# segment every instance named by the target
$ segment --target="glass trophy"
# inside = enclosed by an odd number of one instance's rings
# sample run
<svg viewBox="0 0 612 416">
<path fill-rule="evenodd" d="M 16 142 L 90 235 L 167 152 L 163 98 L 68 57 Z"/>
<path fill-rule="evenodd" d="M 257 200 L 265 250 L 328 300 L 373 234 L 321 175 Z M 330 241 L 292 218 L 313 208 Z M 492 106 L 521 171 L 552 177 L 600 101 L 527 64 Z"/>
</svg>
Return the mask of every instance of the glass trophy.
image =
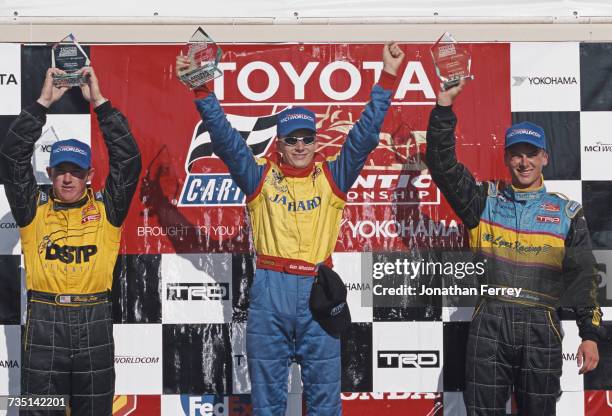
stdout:
<svg viewBox="0 0 612 416">
<path fill-rule="evenodd" d="M 458 44 L 456 40 L 446 31 L 431 48 L 431 53 L 438 78 L 441 80 L 441 89 L 445 91 L 459 84 L 462 79 L 475 79 L 470 73 L 471 63 L 471 57 L 468 50 L 464 47 Z"/>
<path fill-rule="evenodd" d="M 198 88 L 207 82 L 222 75 L 222 73 L 218 67 L 222 54 L 222 50 L 204 31 L 200 26 L 188 41 L 186 54 L 190 62 L 190 67 L 179 75 L 179 79 L 185 84 L 192 89 Z"/>
<path fill-rule="evenodd" d="M 59 42 L 53 45 L 52 50 L 52 66 L 60 69 L 66 72 L 66 74 L 53 74 L 53 84 L 57 87 L 69 87 L 78 86 L 87 83 L 87 77 L 77 72 L 82 68 L 90 65 L 90 59 L 77 41 L 73 34 L 70 34 Z"/>
</svg>

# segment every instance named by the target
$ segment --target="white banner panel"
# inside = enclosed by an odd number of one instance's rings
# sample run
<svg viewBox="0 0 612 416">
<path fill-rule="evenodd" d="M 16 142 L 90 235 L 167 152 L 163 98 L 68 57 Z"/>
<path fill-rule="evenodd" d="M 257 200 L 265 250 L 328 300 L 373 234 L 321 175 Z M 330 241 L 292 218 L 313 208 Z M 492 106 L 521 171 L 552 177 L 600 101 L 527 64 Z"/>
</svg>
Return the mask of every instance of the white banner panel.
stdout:
<svg viewBox="0 0 612 416">
<path fill-rule="evenodd" d="M 0 76 L 0 114 L 5 115 L 16 115 L 20 113 L 21 109 L 21 50 L 19 44 L 0 44 Z"/>
<path fill-rule="evenodd" d="M 431 392 L 442 391 L 442 381 L 443 355 L 441 349 L 443 337 L 443 322 L 373 322 L 373 391 L 382 392 Z"/>
<path fill-rule="evenodd" d="M 612 114 L 612 112 L 604 111 L 589 111 L 580 113 L 581 162 L 582 180 L 612 180 L 612 169 L 602 167 L 609 166 L 612 154 L 612 135 L 609 124 Z"/>
<path fill-rule="evenodd" d="M 557 403 L 557 416 L 584 416 L 585 414 L 584 393 L 580 392 L 564 392 L 561 396 Z"/>
<path fill-rule="evenodd" d="M 163 323 L 221 323 L 231 321 L 232 317 L 232 261 L 231 254 L 163 254 L 162 259 L 162 311 Z"/>
<path fill-rule="evenodd" d="M 362 282 L 362 265 L 361 256 L 371 256 L 370 253 L 333 253 L 332 257 L 334 265 L 334 269 L 341 277 L 347 289 L 347 301 L 351 314 L 352 322 L 372 322 L 373 317 L 372 298 L 372 288 L 371 275 L 367 281 Z"/>
<path fill-rule="evenodd" d="M 579 46 L 578 42 L 562 43 L 543 42 L 539 43 L 526 43 L 511 43 L 511 85 L 512 111 L 580 111 L 580 61 Z"/>
<path fill-rule="evenodd" d="M 21 346 L 20 342 L 21 336 L 21 327 L 17 325 L 0 326 L 0 395 L 19 395 L 20 389 Z"/>
<path fill-rule="evenodd" d="M 555 192 L 563 194 L 566 197 L 571 200 L 576 201 L 582 204 L 582 182 L 578 180 L 545 180 L 545 184 L 547 192 Z"/>
<path fill-rule="evenodd" d="M 509 1 L 466 0 L 461 2 L 450 2 L 443 0 L 414 0 L 408 3 L 401 0 L 382 0 L 350 1 L 331 0 L 323 2 L 314 2 L 305 0 L 289 1 L 260 0 L 256 2 L 244 0 L 239 0 L 220 2 L 204 2 L 193 0 L 177 2 L 166 2 L 159 0 L 147 2 L 127 2 L 116 0 L 92 3 L 88 2 L 51 0 L 53 1 L 33 0 L 29 1 L 10 0 L 2 2 L 1 15 L 13 17 L 15 12 L 20 16 L 126 16 L 159 17 L 174 16 L 211 18 L 226 17 L 267 18 L 352 17 L 394 17 L 435 16 L 554 16 L 573 17 L 575 11 L 578 16 L 612 16 L 612 7 L 607 1 L 601 0 L 592 1 L 578 0 L 560 2 L 519 0 Z"/>
<path fill-rule="evenodd" d="M 18 256 L 21 252 L 21 247 L 19 235 L 19 229 L 11 212 L 9 204 L 5 194 L 4 185 L 0 185 L 0 255 L 13 254 Z"/>
<path fill-rule="evenodd" d="M 250 394 L 251 387 L 250 380 L 248 373 L 247 355 L 246 348 L 246 322 L 232 323 L 231 332 L 232 356 L 232 370 L 233 392 L 235 394 Z"/>
<path fill-rule="evenodd" d="M 115 395 L 141 394 L 162 394 L 162 329 L 161 325 L 141 324 L 132 324 L 128 325 L 113 325 L 115 345 L 115 370 L 116 374 Z"/>
</svg>

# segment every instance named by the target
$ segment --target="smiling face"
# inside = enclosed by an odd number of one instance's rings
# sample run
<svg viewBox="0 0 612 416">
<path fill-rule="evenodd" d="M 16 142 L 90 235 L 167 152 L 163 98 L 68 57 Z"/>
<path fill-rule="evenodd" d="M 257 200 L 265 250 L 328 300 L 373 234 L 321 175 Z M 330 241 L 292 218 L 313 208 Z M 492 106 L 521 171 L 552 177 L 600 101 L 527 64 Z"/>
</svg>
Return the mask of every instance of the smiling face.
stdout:
<svg viewBox="0 0 612 416">
<path fill-rule="evenodd" d="M 87 182 L 93 178 L 94 168 L 84 169 L 75 164 L 68 162 L 64 162 L 52 168 L 48 166 L 47 172 L 52 182 L 54 196 L 61 201 L 65 203 L 72 203 L 78 201 L 84 195 Z"/>
<path fill-rule="evenodd" d="M 528 143 L 516 143 L 506 149 L 504 157 L 505 164 L 509 169 L 512 179 L 512 183 L 516 188 L 523 189 L 541 186 L 542 182 L 542 170 L 548 163 L 548 155 L 546 151 Z"/>
<path fill-rule="evenodd" d="M 282 154 L 282 161 L 295 168 L 304 168 L 310 165 L 314 157 L 316 149 L 316 139 L 308 144 L 304 144 L 310 140 L 307 138 L 316 137 L 314 132 L 308 129 L 301 129 L 291 132 L 287 137 L 279 138 L 277 140 L 277 150 Z M 305 140 L 299 140 L 294 144 L 288 143 L 284 140 L 294 142 L 293 138 L 305 138 Z"/>
</svg>

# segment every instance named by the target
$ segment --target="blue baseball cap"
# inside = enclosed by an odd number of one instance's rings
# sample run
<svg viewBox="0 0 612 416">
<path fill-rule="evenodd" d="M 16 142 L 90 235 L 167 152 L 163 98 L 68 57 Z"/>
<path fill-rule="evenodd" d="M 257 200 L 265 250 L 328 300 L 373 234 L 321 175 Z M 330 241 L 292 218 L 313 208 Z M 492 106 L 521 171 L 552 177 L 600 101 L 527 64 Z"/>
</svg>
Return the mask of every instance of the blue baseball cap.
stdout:
<svg viewBox="0 0 612 416">
<path fill-rule="evenodd" d="M 294 107 L 282 111 L 277 117 L 277 135 L 280 137 L 286 137 L 295 130 L 304 129 L 308 129 L 316 132 L 315 114 L 311 111 L 302 107 Z"/>
<path fill-rule="evenodd" d="M 80 141 L 73 139 L 67 139 L 69 140 L 64 140 L 53 143 L 51 149 L 50 164 L 49 162 L 50 167 L 55 167 L 60 164 L 66 162 L 72 163 L 84 169 L 88 169 L 91 165 L 91 150 L 89 145 Z"/>
<path fill-rule="evenodd" d="M 530 122 L 522 122 L 513 125 L 506 130 L 505 141 L 505 149 L 517 143 L 528 143 L 542 149 L 546 150 L 546 140 L 545 133 L 542 127 Z"/>
</svg>

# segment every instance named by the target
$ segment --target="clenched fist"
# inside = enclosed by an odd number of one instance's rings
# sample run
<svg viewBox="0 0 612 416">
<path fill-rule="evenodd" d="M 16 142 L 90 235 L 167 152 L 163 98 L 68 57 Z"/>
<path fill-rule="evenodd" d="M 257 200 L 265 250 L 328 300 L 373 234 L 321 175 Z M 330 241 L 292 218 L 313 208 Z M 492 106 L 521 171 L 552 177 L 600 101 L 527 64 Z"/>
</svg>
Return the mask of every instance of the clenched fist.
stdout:
<svg viewBox="0 0 612 416">
<path fill-rule="evenodd" d="M 400 66 L 405 56 L 404 53 L 396 42 L 389 42 L 384 46 L 383 53 L 383 70 L 388 73 L 392 75 L 396 76 Z"/>
</svg>

